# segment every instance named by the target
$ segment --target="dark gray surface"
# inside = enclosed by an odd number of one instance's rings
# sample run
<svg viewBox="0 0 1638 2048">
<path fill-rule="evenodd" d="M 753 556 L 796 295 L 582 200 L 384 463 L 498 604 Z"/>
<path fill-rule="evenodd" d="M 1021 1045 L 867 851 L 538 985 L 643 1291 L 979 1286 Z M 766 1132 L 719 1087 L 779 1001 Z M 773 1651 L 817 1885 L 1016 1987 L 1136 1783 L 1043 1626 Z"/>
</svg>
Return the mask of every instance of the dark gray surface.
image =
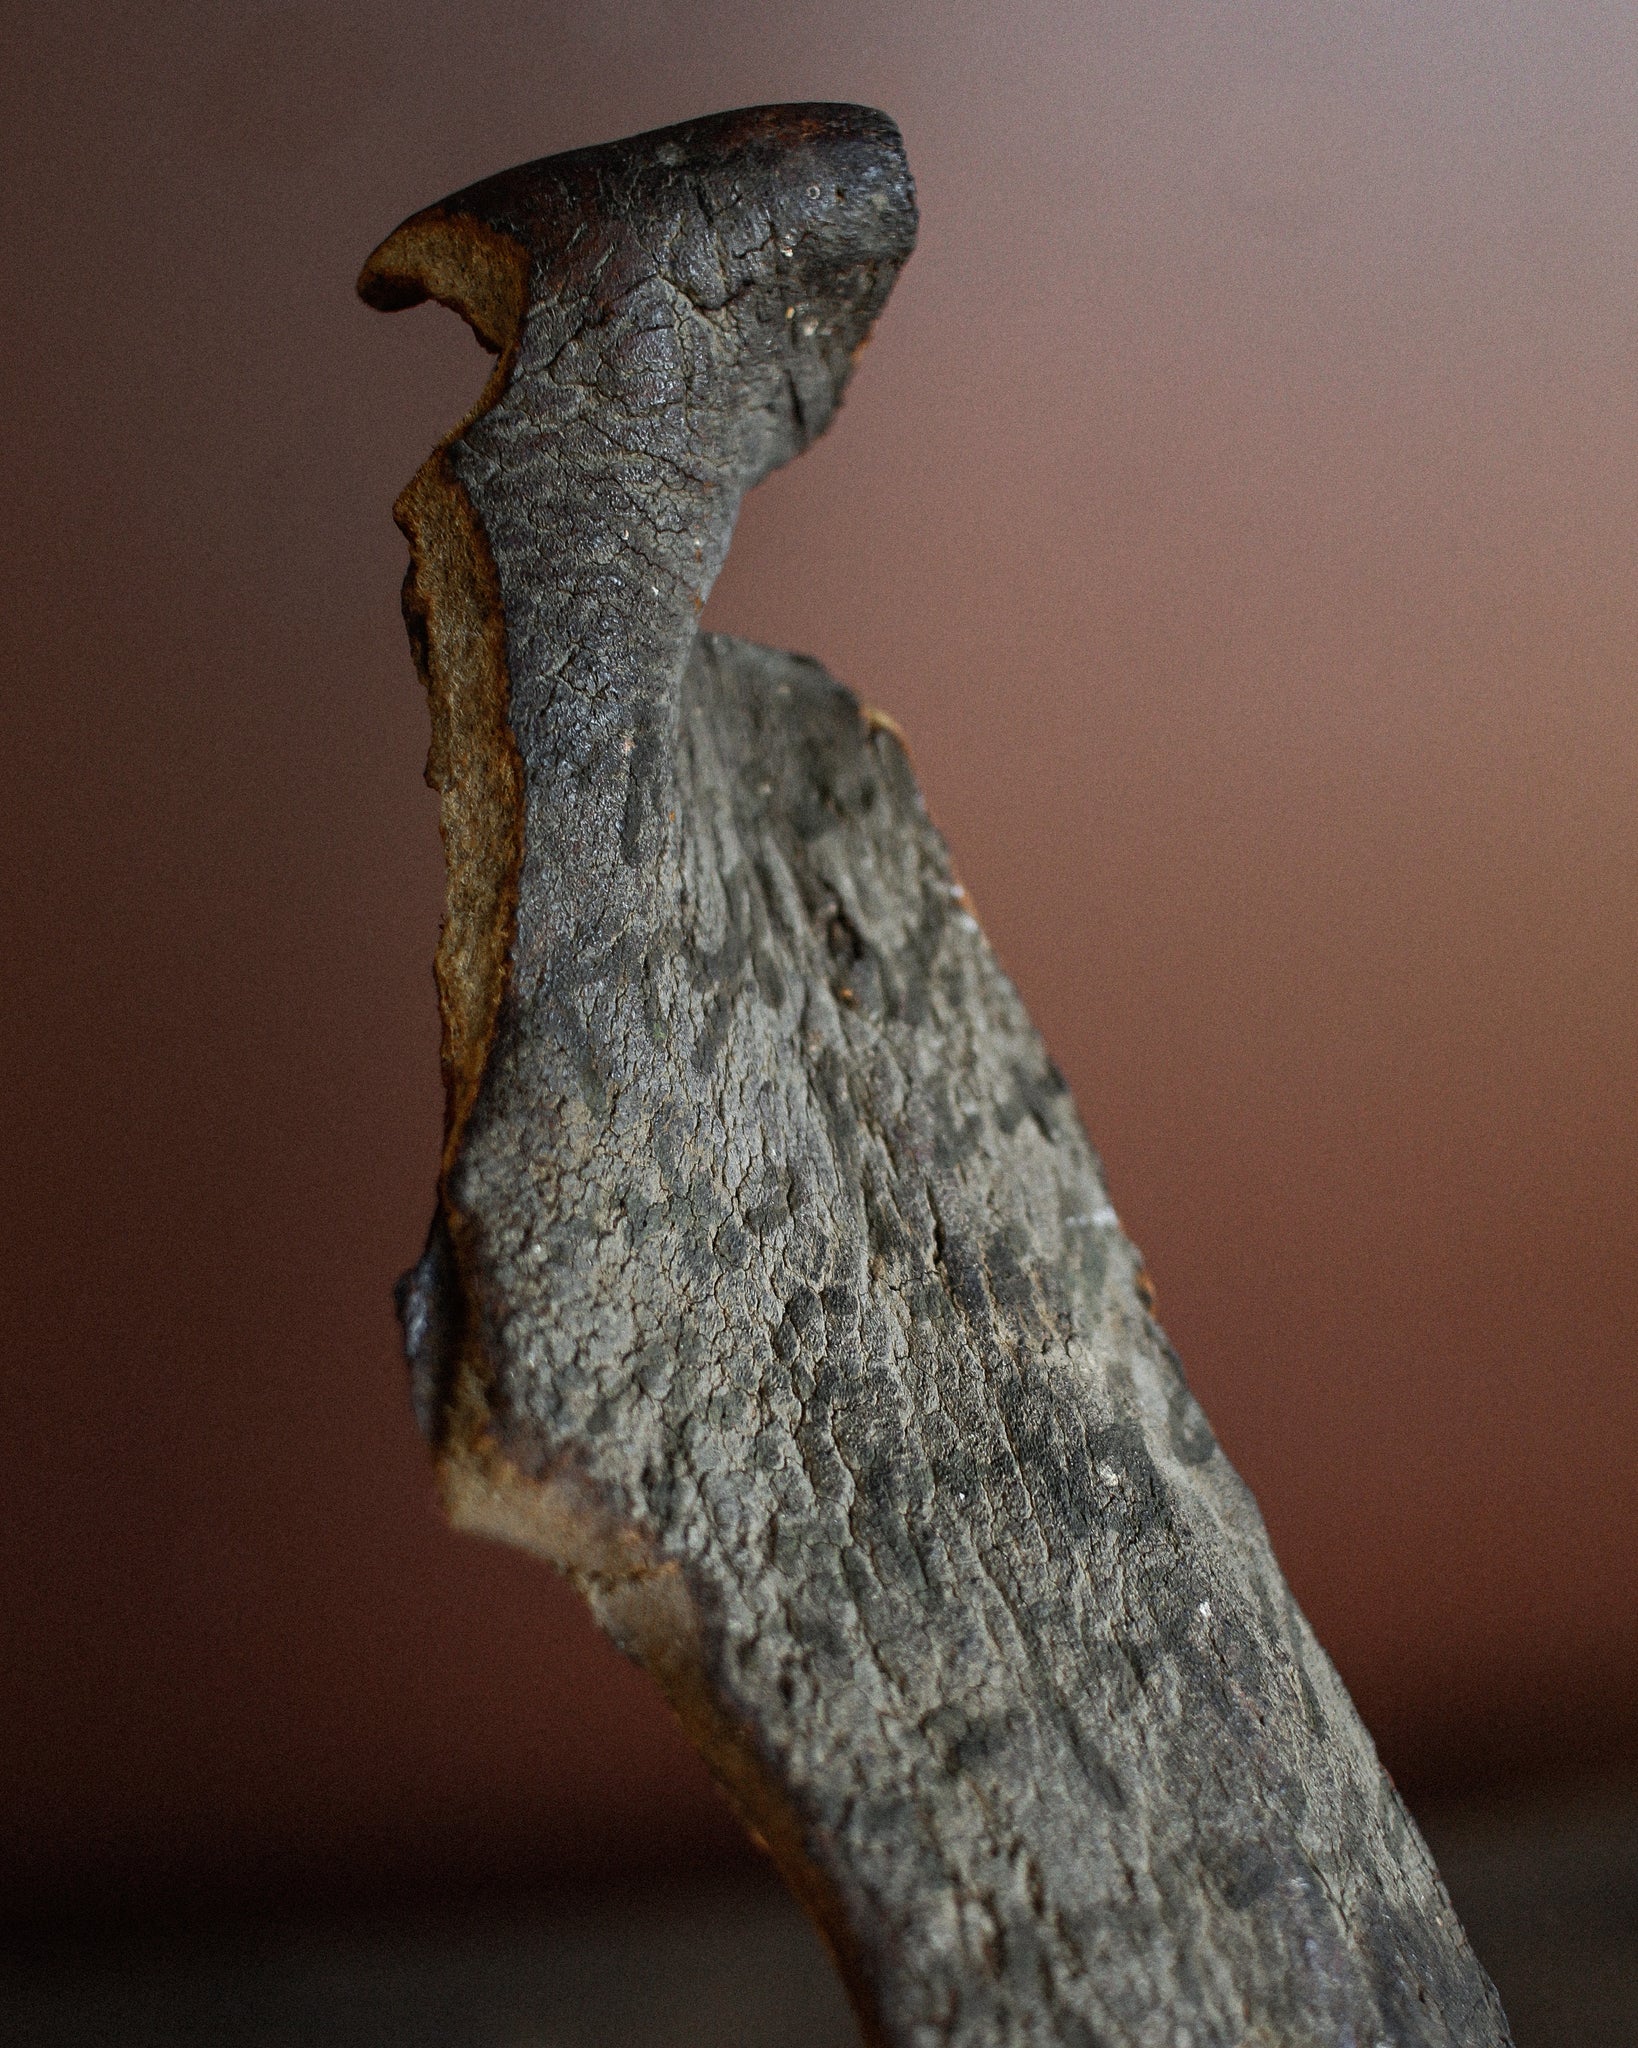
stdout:
<svg viewBox="0 0 1638 2048">
<path fill-rule="evenodd" d="M 0 1971 L 0 2039 L 27 2048 L 595 2048 L 856 2048 L 857 2039 L 840 1986 L 807 1923 L 773 1886 L 756 1893 L 712 1891 L 576 1910 L 529 1904 L 478 1912 L 229 1927 L 212 1932 L 38 1943 Z M 1479 1953 L 1499 1983 L 1521 2048 L 1632 2048 L 1638 2041 L 1638 1798 L 1436 1814 L 1425 1824 Z"/>
<path fill-rule="evenodd" d="M 504 173 L 412 219 L 370 260 L 364 289 L 387 308 L 432 291 L 473 313 L 502 354 L 486 399 L 413 484 L 411 629 L 427 665 L 446 821 L 519 765 L 521 808 L 478 856 L 450 840 L 451 904 L 517 904 L 505 946 L 475 926 L 467 956 L 500 963 L 482 989 L 445 971 L 471 1059 L 451 1064 L 451 1134 L 428 1253 L 403 1296 L 410 1353 L 455 1518 L 543 1551 L 572 1575 L 608 1631 L 648 1667 L 834 1940 L 865 2023 L 894 2048 L 1067 2042 L 1090 2048 L 1235 2048 L 1249 2036 L 1294 2048 L 1493 2048 L 1508 2032 L 1421 1842 L 1278 1569 L 1253 1500 L 1218 1448 L 1160 1328 L 1072 1101 L 953 877 L 900 745 L 814 664 L 695 630 L 743 492 L 822 431 L 915 232 L 914 200 L 897 132 L 870 110 L 810 106 L 729 116 Z M 501 731 L 461 722 L 475 688 L 504 708 Z"/>
</svg>

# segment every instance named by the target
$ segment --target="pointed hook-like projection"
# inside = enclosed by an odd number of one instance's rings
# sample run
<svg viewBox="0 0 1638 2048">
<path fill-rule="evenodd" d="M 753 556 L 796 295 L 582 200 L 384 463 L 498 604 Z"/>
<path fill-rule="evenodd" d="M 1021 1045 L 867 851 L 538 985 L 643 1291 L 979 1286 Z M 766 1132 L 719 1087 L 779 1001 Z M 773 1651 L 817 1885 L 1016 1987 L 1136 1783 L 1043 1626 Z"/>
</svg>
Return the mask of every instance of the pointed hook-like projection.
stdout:
<svg viewBox="0 0 1638 2048">
<path fill-rule="evenodd" d="M 437 963 L 449 1116 L 428 1251 L 399 1291 L 416 1400 L 453 1520 L 541 1552 L 574 1579 L 613 1638 L 647 1666 L 831 1943 L 870 2040 L 891 2045 L 1073 2043 L 1104 2048 L 1477 2048 L 1509 2037 L 1425 1849 L 1278 1571 L 1257 1511 L 1185 1386 L 1066 1090 L 966 904 L 894 733 L 812 663 L 698 631 L 743 492 L 823 431 L 916 232 L 914 194 L 897 130 L 878 112 L 823 105 L 746 110 L 517 168 L 412 217 L 369 259 L 359 288 L 384 310 L 434 298 L 457 309 L 499 359 L 484 394 L 399 500 L 412 555 L 404 608 L 429 696 L 450 892 Z"/>
</svg>

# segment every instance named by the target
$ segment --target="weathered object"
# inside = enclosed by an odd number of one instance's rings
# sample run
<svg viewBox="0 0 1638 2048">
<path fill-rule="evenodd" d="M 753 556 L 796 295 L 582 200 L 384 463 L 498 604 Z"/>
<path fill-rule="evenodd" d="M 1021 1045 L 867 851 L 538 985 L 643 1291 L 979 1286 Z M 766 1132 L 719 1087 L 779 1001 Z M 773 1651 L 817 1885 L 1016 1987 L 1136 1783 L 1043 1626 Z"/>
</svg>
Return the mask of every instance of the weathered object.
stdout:
<svg viewBox="0 0 1638 2048">
<path fill-rule="evenodd" d="M 753 110 L 521 167 L 413 216 L 369 260 L 360 290 L 384 309 L 434 297 L 460 310 L 500 359 L 477 408 L 408 486 L 398 510 L 413 551 L 404 608 L 431 699 L 450 893 L 438 964 L 449 1113 L 436 1222 L 400 1297 L 417 1401 L 454 1521 L 537 1549 L 571 1575 L 610 1634 L 648 1667 L 829 1938 L 873 2041 L 1357 2047 L 1506 2042 L 1506 2025 L 1421 1841 L 1275 1566 L 1256 1507 L 1219 1450 L 1156 1321 L 1070 1098 L 955 884 L 896 737 L 811 662 L 697 632 L 743 491 L 823 430 L 915 233 L 914 196 L 896 130 L 868 110 L 823 106 Z"/>
</svg>

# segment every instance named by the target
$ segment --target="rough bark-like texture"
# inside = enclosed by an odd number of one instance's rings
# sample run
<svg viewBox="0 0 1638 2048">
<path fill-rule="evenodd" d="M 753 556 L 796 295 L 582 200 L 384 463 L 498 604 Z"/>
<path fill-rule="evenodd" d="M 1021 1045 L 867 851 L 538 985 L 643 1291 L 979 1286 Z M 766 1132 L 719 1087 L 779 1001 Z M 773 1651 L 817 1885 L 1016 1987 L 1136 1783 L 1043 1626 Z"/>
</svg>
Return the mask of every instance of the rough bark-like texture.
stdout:
<svg viewBox="0 0 1638 2048">
<path fill-rule="evenodd" d="M 371 259 L 360 288 L 384 308 L 435 296 L 461 309 L 501 359 L 483 399 L 400 501 L 413 555 L 405 605 L 430 693 L 452 892 L 439 963 L 451 1119 L 428 1252 L 400 1295 L 417 1398 L 456 1521 L 532 1545 L 572 1574 L 611 1633 L 649 1666 L 831 1939 L 870 2037 L 889 2044 L 1072 2043 L 1108 2048 L 1505 2043 L 1507 2029 L 1419 1837 L 1279 1574 L 1254 1503 L 1220 1452 L 1157 1324 L 1070 1098 L 956 885 L 897 738 L 811 662 L 696 632 L 743 491 L 823 429 L 915 232 L 914 198 L 896 130 L 868 110 L 809 106 L 730 115 L 508 172 L 408 221 Z"/>
</svg>

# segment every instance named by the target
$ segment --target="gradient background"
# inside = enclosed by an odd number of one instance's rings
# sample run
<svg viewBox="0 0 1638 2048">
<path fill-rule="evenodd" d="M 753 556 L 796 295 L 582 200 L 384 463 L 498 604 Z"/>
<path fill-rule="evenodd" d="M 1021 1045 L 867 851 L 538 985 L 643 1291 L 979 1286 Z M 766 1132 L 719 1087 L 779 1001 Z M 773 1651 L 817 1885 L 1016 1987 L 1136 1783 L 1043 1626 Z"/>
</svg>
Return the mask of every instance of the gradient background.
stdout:
<svg viewBox="0 0 1638 2048">
<path fill-rule="evenodd" d="M 741 102 L 822 97 L 878 102 L 902 123 L 923 200 L 923 237 L 832 435 L 750 502 L 710 622 L 812 652 L 900 722 L 984 922 L 1073 1084 L 1196 1388 L 1260 1499 L 1288 1574 L 1412 1799 L 1628 1769 L 1638 1733 L 1637 1312 L 1638 471 L 1638 16 L 1631 7 L 1120 4 L 440 5 L 394 4 L 9 7 L 2 67 L 4 464 L 5 1330 L 0 1786 L 6 1902 L 38 1911 L 716 1866 L 743 1853 L 711 1786 L 652 1692 L 537 1564 L 444 1531 L 409 1415 L 388 1292 L 428 1219 L 441 1113 L 430 964 L 442 891 L 425 717 L 398 616 L 393 495 L 476 392 L 488 362 L 443 312 L 380 319 L 351 296 L 361 258 L 406 213 L 504 164 Z"/>
</svg>

